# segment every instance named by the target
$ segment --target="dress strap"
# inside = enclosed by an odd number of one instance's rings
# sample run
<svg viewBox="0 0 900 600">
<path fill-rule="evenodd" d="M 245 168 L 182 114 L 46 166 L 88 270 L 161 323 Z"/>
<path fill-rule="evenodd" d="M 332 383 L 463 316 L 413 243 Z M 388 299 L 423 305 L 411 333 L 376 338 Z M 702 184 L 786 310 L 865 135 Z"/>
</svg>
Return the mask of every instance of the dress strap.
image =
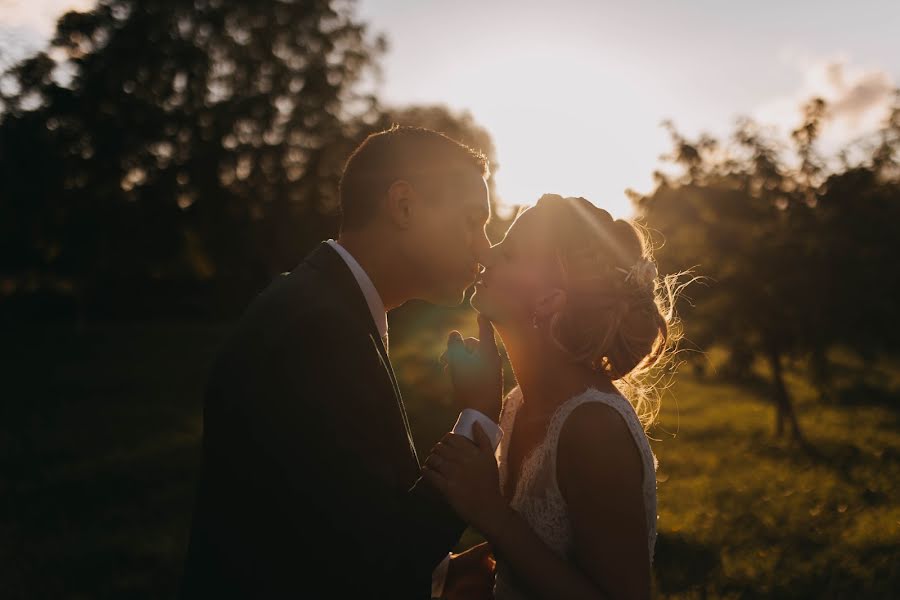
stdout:
<svg viewBox="0 0 900 600">
<path fill-rule="evenodd" d="M 648 543 L 651 561 L 653 560 L 656 536 L 657 507 L 656 502 L 656 471 L 658 467 L 658 461 L 650 446 L 639 419 L 631 404 L 623 396 L 613 393 L 603 392 L 594 388 L 589 388 L 584 392 L 571 398 L 561 405 L 554 414 L 549 425 L 546 439 L 547 465 L 552 483 L 562 498 L 557 479 L 557 453 L 560 433 L 567 419 L 575 409 L 588 402 L 600 402 L 613 408 L 622 416 L 642 457 L 643 471 L 643 493 L 647 523 Z"/>
<path fill-rule="evenodd" d="M 640 452 L 649 463 L 651 470 L 654 474 L 658 466 L 658 461 L 650 448 L 639 419 L 628 400 L 619 394 L 603 392 L 594 388 L 589 388 L 584 392 L 571 398 L 559 406 L 549 422 L 547 433 L 547 438 L 551 461 L 550 467 L 555 478 L 556 457 L 560 433 L 566 421 L 573 411 L 583 404 L 590 402 L 600 402 L 613 408 L 622 416 Z"/>
<path fill-rule="evenodd" d="M 515 421 L 515 415 L 522 402 L 522 394 L 519 386 L 515 386 L 508 393 L 504 399 L 501 411 L 499 426 L 503 433 L 501 440 L 495 452 L 495 456 L 498 462 L 499 480 L 501 489 L 505 489 L 507 476 L 507 459 L 509 443 L 512 438 L 512 431 Z"/>
</svg>

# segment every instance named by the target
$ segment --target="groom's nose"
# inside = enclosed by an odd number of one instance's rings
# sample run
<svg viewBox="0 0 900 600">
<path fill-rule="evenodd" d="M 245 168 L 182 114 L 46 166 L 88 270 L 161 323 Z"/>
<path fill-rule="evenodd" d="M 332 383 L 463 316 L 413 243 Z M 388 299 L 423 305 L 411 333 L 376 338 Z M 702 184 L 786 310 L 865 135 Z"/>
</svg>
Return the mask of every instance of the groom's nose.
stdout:
<svg viewBox="0 0 900 600">
<path fill-rule="evenodd" d="M 473 251 L 474 256 L 477 262 L 483 265 L 485 260 L 487 260 L 487 255 L 490 253 L 491 243 L 486 234 L 485 233 L 474 240 Z"/>
<path fill-rule="evenodd" d="M 492 263 L 493 247 L 489 242 L 481 248 L 480 247 L 477 253 L 476 258 L 477 262 L 485 268 L 490 267 Z"/>
</svg>

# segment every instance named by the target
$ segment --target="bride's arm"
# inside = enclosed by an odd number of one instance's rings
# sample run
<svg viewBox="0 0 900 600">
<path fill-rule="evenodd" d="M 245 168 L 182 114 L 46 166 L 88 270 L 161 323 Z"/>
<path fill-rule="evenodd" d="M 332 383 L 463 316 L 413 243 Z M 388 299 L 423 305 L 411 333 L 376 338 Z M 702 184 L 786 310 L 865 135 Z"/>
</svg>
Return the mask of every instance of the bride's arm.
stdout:
<svg viewBox="0 0 900 600">
<path fill-rule="evenodd" d="M 495 554 L 510 565 L 519 579 L 541 598 L 648 598 L 650 590 L 650 575 L 641 483 L 642 467 L 640 456 L 623 421 L 616 414 L 589 406 L 579 409 L 578 419 L 569 419 L 560 436 L 558 462 L 558 480 L 567 502 L 574 535 L 576 564 L 564 560 L 546 545 L 522 518 L 505 503 L 496 484 L 496 464 L 492 473 L 486 460 L 488 448 L 483 437 L 479 442 L 478 456 L 448 447 L 434 454 L 427 463 L 429 475 L 461 515 L 483 533 L 494 549 Z"/>
<path fill-rule="evenodd" d="M 614 598 L 650 598 L 652 575 L 649 556 L 647 524 L 643 488 L 643 463 L 641 455 L 625 422 L 614 408 L 602 403 L 586 403 L 575 410 L 564 425 L 559 438 L 557 465 L 557 481 L 567 504 L 572 524 L 575 557 L 579 565 L 594 581 L 601 582 Z"/>
</svg>

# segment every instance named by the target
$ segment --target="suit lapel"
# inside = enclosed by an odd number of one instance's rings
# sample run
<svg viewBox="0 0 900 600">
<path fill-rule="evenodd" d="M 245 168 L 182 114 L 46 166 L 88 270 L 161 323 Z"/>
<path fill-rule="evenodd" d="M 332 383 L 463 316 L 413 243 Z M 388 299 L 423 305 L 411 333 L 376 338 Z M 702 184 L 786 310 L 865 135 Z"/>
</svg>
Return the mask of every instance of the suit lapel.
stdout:
<svg viewBox="0 0 900 600">
<path fill-rule="evenodd" d="M 307 256 L 306 261 L 319 271 L 325 273 L 337 287 L 341 297 L 346 301 L 350 312 L 367 332 L 377 352 L 383 367 L 390 381 L 401 416 L 412 456 L 418 469 L 420 465 L 412 436 L 407 414 L 398 383 L 389 358 L 364 296 L 355 278 L 343 259 L 329 244 L 323 242 Z"/>
<path fill-rule="evenodd" d="M 420 465 L 411 432 L 407 415 L 398 383 L 388 356 L 384 349 L 379 336 L 370 334 L 370 338 L 378 351 L 383 366 L 390 378 L 394 392 L 403 421 L 408 440 L 410 450 L 418 469 Z"/>
</svg>

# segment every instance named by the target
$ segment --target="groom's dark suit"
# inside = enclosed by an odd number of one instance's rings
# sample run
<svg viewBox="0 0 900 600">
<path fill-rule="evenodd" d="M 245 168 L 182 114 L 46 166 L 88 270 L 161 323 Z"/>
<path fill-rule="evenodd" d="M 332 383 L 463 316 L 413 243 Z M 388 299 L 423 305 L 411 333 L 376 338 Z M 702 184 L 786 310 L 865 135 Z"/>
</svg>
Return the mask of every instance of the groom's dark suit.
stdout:
<svg viewBox="0 0 900 600">
<path fill-rule="evenodd" d="M 431 572 L 457 541 L 465 526 L 421 475 L 395 376 L 361 289 L 343 259 L 326 242 L 321 244 L 291 273 L 280 276 L 250 306 L 213 366 L 204 406 L 203 465 L 181 593 L 182 598 L 318 597 L 429 598 Z"/>
</svg>

